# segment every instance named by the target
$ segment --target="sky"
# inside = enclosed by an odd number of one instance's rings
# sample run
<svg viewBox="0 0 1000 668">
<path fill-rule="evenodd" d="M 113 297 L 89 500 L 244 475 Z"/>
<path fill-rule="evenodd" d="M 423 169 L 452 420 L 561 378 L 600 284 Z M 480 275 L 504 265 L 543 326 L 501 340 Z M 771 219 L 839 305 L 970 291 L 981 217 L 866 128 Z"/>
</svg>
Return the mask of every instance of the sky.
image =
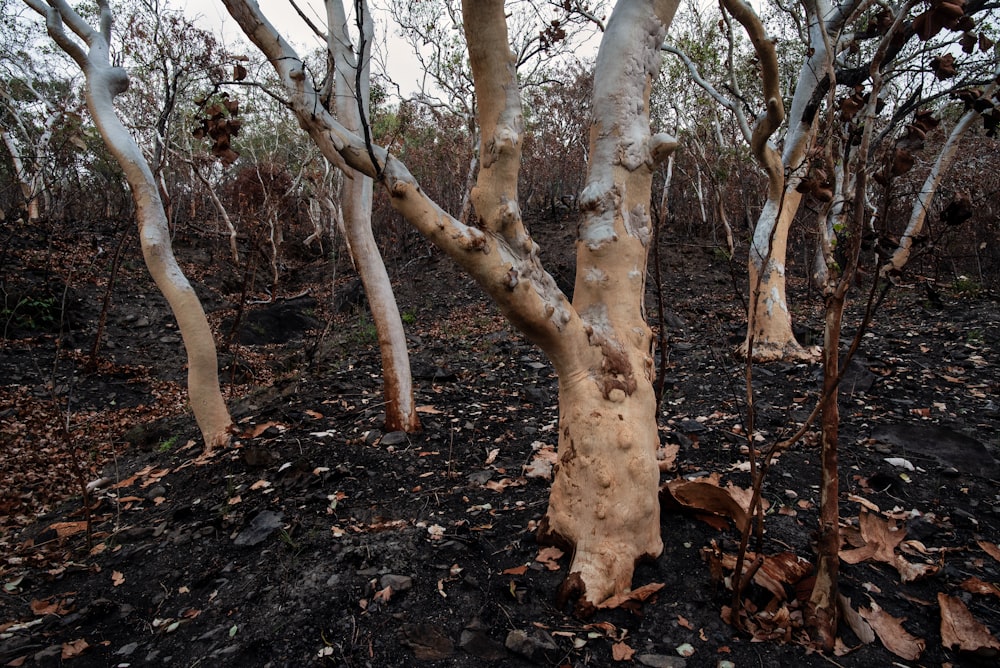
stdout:
<svg viewBox="0 0 1000 668">
<path fill-rule="evenodd" d="M 410 56 L 411 48 L 402 38 L 395 34 L 395 27 L 385 20 L 380 20 L 376 11 L 376 41 L 385 40 L 385 46 L 391 55 L 385 59 L 389 76 L 398 84 L 404 97 L 411 95 L 418 89 L 420 73 L 415 66 L 416 59 Z M 181 8 L 188 17 L 199 17 L 198 26 L 221 36 L 227 46 L 232 47 L 238 42 L 249 43 L 236 22 L 231 18 L 220 0 L 170 0 Z M 317 37 L 306 25 L 286 0 L 257 0 L 261 10 L 287 41 L 301 53 L 309 51 L 322 46 Z M 325 25 L 322 1 L 299 0 L 298 5 L 319 25 Z"/>
</svg>

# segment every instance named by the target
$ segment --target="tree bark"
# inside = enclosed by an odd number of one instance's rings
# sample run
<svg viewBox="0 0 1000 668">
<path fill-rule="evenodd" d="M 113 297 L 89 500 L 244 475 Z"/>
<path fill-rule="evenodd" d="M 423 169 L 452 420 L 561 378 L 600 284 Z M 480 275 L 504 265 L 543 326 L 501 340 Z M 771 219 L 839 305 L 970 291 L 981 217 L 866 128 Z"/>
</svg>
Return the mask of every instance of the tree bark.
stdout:
<svg viewBox="0 0 1000 668">
<path fill-rule="evenodd" d="M 275 67 L 297 113 L 304 109 L 311 121 L 305 126 L 321 149 L 333 151 L 355 170 L 381 178 L 393 207 L 427 238 L 454 259 L 485 289 L 508 319 L 549 356 L 560 379 L 559 464 L 539 538 L 573 548 L 573 559 L 563 594 L 578 596 L 577 611 L 587 613 L 606 599 L 629 589 L 636 561 L 662 552 L 659 522 L 657 449 L 651 332 L 644 319 L 643 304 L 647 249 L 653 232 L 649 208 L 653 170 L 677 145 L 670 136 L 649 133 L 648 92 L 660 66 L 659 47 L 678 3 L 674 0 L 625 0 L 617 4 L 599 53 L 588 180 L 580 204 L 585 217 L 577 242 L 578 270 L 574 305 L 570 304 L 540 262 L 539 249 L 523 226 L 517 194 L 522 125 L 520 100 L 502 0 L 464 0 L 463 15 L 476 87 L 481 141 L 479 176 L 472 192 L 475 225 L 465 225 L 431 201 L 403 165 L 381 148 L 367 144 L 315 104 L 299 59 L 250 0 L 223 0 L 230 13 Z"/>
<path fill-rule="evenodd" d="M 759 124 L 755 127 L 752 148 L 764 165 L 769 177 L 767 199 L 756 224 L 750 246 L 748 268 L 750 293 L 747 336 L 737 352 L 745 356 L 751 354 L 756 361 L 772 361 L 782 359 L 812 359 L 814 354 L 802 348 L 795 338 L 786 295 L 786 262 L 788 232 L 798 210 L 802 197 L 797 188 L 808 167 L 806 156 L 814 136 L 817 122 L 815 95 L 830 68 L 830 54 L 824 21 L 826 2 L 810 4 L 810 55 L 803 63 L 793 97 L 789 119 L 789 127 L 780 161 L 768 147 Z M 771 85 L 765 77 L 769 111 L 772 104 L 780 104 L 776 67 L 771 71 L 769 67 L 762 70 L 773 79 Z M 774 45 L 747 29 L 760 55 L 769 45 L 772 54 Z"/>
<path fill-rule="evenodd" d="M 49 34 L 74 59 L 84 72 L 87 82 L 86 99 L 92 118 L 107 146 L 123 170 L 135 201 L 141 247 L 148 268 L 157 286 L 167 300 L 177 321 L 187 354 L 189 401 L 204 439 L 206 453 L 229 442 L 231 421 L 219 384 L 217 355 L 214 338 L 200 301 L 178 265 L 172 251 L 166 216 L 152 172 L 141 151 L 115 113 L 113 100 L 128 88 L 129 80 L 125 69 L 111 66 L 109 45 L 112 15 L 107 0 L 97 0 L 100 11 L 100 31 L 94 30 L 63 0 L 50 0 L 52 7 L 47 7 L 39 0 L 25 0 L 27 4 L 46 17 Z M 87 51 L 66 33 L 63 21 L 90 47 Z"/>
<path fill-rule="evenodd" d="M 421 428 L 413 396 L 412 379 L 405 332 L 386 268 L 372 232 L 371 219 L 373 188 L 372 178 L 348 167 L 349 172 L 342 181 L 341 200 L 344 229 L 350 251 L 368 300 L 380 347 L 383 375 L 383 393 L 385 401 L 385 430 L 390 431 L 416 432 Z M 351 132 L 360 133 L 368 115 L 369 83 L 369 56 L 362 52 L 360 63 L 353 50 L 342 0 L 327 0 L 329 40 L 328 45 L 335 57 L 335 94 L 337 115 Z M 363 12 L 363 33 L 360 38 L 370 51 L 373 33 L 371 16 L 367 8 L 367 2 L 358 2 Z"/>
</svg>

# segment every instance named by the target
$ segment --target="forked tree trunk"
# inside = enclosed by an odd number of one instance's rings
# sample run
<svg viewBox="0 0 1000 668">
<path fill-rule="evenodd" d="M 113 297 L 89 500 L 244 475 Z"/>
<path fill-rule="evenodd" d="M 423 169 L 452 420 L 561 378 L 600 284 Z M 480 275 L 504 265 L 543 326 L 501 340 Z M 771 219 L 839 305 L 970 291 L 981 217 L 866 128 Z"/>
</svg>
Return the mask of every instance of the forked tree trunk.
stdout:
<svg viewBox="0 0 1000 668">
<path fill-rule="evenodd" d="M 86 98 L 91 115 L 105 143 L 125 173 L 135 203 L 142 251 L 148 268 L 156 284 L 168 302 L 177 321 L 187 354 L 189 399 L 197 422 L 204 438 L 206 452 L 228 442 L 232 423 L 219 384 L 217 356 L 214 338 L 200 301 L 178 265 L 172 251 L 166 216 L 152 172 L 141 151 L 115 113 L 113 99 L 127 89 L 129 80 L 124 68 L 110 66 L 109 46 L 112 16 L 107 0 L 98 0 L 100 15 L 100 31 L 94 30 L 62 0 L 51 0 L 55 7 L 48 8 L 39 0 L 25 0 L 28 5 L 46 17 L 49 33 L 61 48 L 74 58 L 85 74 L 87 83 Z M 86 43 L 88 51 L 65 32 L 64 21 L 76 35 Z"/>
<path fill-rule="evenodd" d="M 770 178 L 767 199 L 756 224 L 750 246 L 748 268 L 750 293 L 747 337 L 737 352 L 746 356 L 751 346 L 753 359 L 760 361 L 771 361 L 781 359 L 811 359 L 815 354 L 804 349 L 795 339 L 786 294 L 786 262 L 788 233 L 803 197 L 797 188 L 808 169 L 807 154 L 814 137 L 817 121 L 816 91 L 824 85 L 830 66 L 829 38 L 825 34 L 830 5 L 825 0 L 809 3 L 809 55 L 803 63 L 796 85 L 789 116 L 789 127 L 781 157 L 781 166 L 788 175 L 781 188 L 774 189 L 775 178 Z"/>
<path fill-rule="evenodd" d="M 540 539 L 565 545 L 574 554 L 563 593 L 578 596 L 578 610 L 586 613 L 606 599 L 629 589 L 636 561 L 662 552 L 659 522 L 657 448 L 651 331 L 644 321 L 643 302 L 647 249 L 653 233 L 649 209 L 653 169 L 677 146 L 671 137 L 649 133 L 648 93 L 660 66 L 659 48 L 677 5 L 677 0 L 623 0 L 616 5 L 598 56 L 588 181 L 580 202 L 584 217 L 577 246 L 578 270 L 574 305 L 570 305 L 540 262 L 539 250 L 524 226 L 517 197 L 522 125 L 520 100 L 502 0 L 464 0 L 463 16 L 476 90 L 481 138 L 479 179 L 472 193 L 475 227 L 462 224 L 429 199 L 403 164 L 379 147 L 369 146 L 316 104 L 296 54 L 250 0 L 223 0 L 229 12 L 274 66 L 298 113 L 300 104 L 312 117 L 306 128 L 321 147 L 339 154 L 350 167 L 381 179 L 394 208 L 435 245 L 444 250 L 481 285 L 511 322 L 546 352 L 560 378 L 559 462 L 548 509 L 540 530 Z"/>
</svg>

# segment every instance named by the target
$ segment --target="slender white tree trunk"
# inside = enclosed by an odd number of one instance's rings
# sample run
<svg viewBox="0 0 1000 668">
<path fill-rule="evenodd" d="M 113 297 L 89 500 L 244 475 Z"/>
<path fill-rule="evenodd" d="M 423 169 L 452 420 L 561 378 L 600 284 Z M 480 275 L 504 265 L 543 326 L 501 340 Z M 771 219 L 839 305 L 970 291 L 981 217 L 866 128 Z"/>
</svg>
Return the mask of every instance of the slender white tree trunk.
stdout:
<svg viewBox="0 0 1000 668">
<path fill-rule="evenodd" d="M 383 392 L 385 400 L 385 428 L 389 431 L 415 432 L 421 428 L 413 397 L 412 380 L 405 332 L 387 271 L 373 234 L 371 217 L 373 193 L 373 179 L 348 167 L 350 171 L 343 180 L 341 202 L 345 232 L 350 250 L 367 296 L 380 347 L 383 371 Z M 331 37 L 330 42 L 336 58 L 336 103 L 337 115 L 351 132 L 361 133 L 368 116 L 370 50 L 373 37 L 373 26 L 366 0 L 355 4 L 363 11 L 361 43 L 365 44 L 360 60 L 353 50 L 342 0 L 327 0 L 328 22 Z"/>
<path fill-rule="evenodd" d="M 954 160 L 959 147 L 960 140 L 981 114 L 976 109 L 969 109 L 955 125 L 941 149 L 914 203 L 907 226 L 900 238 L 898 246 L 886 263 L 880 269 L 880 275 L 884 277 L 895 277 L 909 259 L 914 238 L 918 237 L 922 231 L 931 204 L 941 182 Z M 997 89 L 996 77 L 1000 76 L 1000 72 L 997 72 L 992 83 L 984 88 L 983 99 L 989 99 Z"/>
<path fill-rule="evenodd" d="M 47 7 L 39 0 L 25 0 L 33 9 L 46 16 L 49 33 L 61 48 L 74 58 L 85 74 L 87 85 L 86 97 L 91 116 L 108 148 L 125 173 L 136 207 L 141 247 L 148 268 L 154 280 L 168 302 L 177 321 L 187 354 L 189 399 L 197 422 L 204 438 L 206 452 L 227 443 L 230 437 L 231 420 L 219 384 L 217 355 L 214 338 L 200 301 L 178 265 L 172 251 L 166 217 L 154 177 L 138 146 L 115 113 L 113 100 L 127 89 L 130 80 L 124 69 L 110 65 L 109 45 L 112 16 L 107 0 L 97 0 L 100 11 L 100 31 L 95 30 L 62 0 L 51 0 L 53 7 Z M 88 46 L 88 50 L 68 35 L 63 22 Z"/>
</svg>

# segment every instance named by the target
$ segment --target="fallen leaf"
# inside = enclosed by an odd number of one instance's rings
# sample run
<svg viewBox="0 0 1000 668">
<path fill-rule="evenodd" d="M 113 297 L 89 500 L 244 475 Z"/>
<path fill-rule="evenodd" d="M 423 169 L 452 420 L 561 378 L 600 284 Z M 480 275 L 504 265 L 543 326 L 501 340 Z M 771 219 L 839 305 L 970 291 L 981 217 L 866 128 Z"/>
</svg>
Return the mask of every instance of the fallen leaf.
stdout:
<svg viewBox="0 0 1000 668">
<path fill-rule="evenodd" d="M 552 546 L 541 549 L 535 559 L 535 561 L 544 565 L 549 571 L 556 571 L 560 569 L 560 566 L 558 560 L 564 556 L 564 551 Z"/>
<path fill-rule="evenodd" d="M 311 417 L 316 419 L 320 419 L 324 417 L 323 414 L 316 411 L 309 409 L 302 411 L 307 415 Z"/>
<path fill-rule="evenodd" d="M 612 656 L 614 661 L 631 661 L 636 651 L 623 642 L 619 642 L 612 645 Z"/>
<path fill-rule="evenodd" d="M 262 424 L 256 425 L 240 434 L 241 438 L 253 439 L 258 437 L 263 433 L 272 427 L 276 428 L 279 431 L 284 431 L 287 427 L 279 422 L 273 421 L 269 421 Z"/>
<path fill-rule="evenodd" d="M 848 625 L 862 643 L 867 644 L 874 642 L 875 638 L 875 634 L 871 627 L 857 611 L 852 608 L 850 599 L 839 593 L 839 608 L 842 618 Z"/>
<path fill-rule="evenodd" d="M 513 567 L 509 568 L 502 571 L 502 574 L 509 575 L 524 575 L 526 572 L 528 567 L 526 564 L 521 566 Z"/>
<path fill-rule="evenodd" d="M 62 660 L 66 660 L 74 658 L 78 656 L 89 647 L 89 643 L 84 639 L 79 639 L 74 641 L 63 643 L 61 656 Z"/>
<path fill-rule="evenodd" d="M 973 653 L 988 658 L 996 657 L 1000 650 L 1000 641 L 992 635 L 987 627 L 974 618 L 972 614 L 961 600 L 939 592 L 937 597 L 941 613 L 941 630 L 942 644 L 947 648 L 952 649 L 957 648 L 961 651 Z"/>
<path fill-rule="evenodd" d="M 393 592 L 391 586 L 387 586 L 382 589 L 376 592 L 373 597 L 373 602 L 383 603 L 387 603 L 391 599 Z"/>
<path fill-rule="evenodd" d="M 961 588 L 969 592 L 974 594 L 991 595 L 1000 597 L 1000 586 L 995 584 L 986 582 L 976 577 L 971 577 L 961 583 Z"/>
<path fill-rule="evenodd" d="M 677 616 L 678 621 L 678 625 L 689 630 L 694 630 L 694 628 L 690 621 L 684 617 L 680 615 Z"/>
<path fill-rule="evenodd" d="M 429 405 L 425 405 L 421 406 L 417 406 L 415 409 L 416 412 L 426 414 L 441 414 L 441 411 Z"/>
<path fill-rule="evenodd" d="M 980 548 L 996 560 L 1000 562 L 1000 548 L 996 544 L 981 540 L 978 540 L 977 543 Z"/>
<path fill-rule="evenodd" d="M 116 570 L 112 572 L 112 582 L 113 586 L 117 587 L 124 583 L 126 579 L 124 575 Z"/>
<path fill-rule="evenodd" d="M 675 505 L 690 511 L 702 511 L 731 518 L 741 532 L 745 529 L 749 518 L 748 511 L 753 491 L 733 486 L 730 482 L 725 488 L 719 487 L 717 478 L 693 480 L 676 479 L 661 487 L 661 499 L 665 496 L 667 501 L 672 501 Z M 764 510 L 768 507 L 766 500 L 762 500 Z"/>
<path fill-rule="evenodd" d="M 649 583 L 631 591 L 613 596 L 598 605 L 597 607 L 606 609 L 619 607 L 626 602 L 643 602 L 660 590 L 665 586 L 663 583 Z"/>
<path fill-rule="evenodd" d="M 50 525 L 47 529 L 55 531 L 59 538 L 64 538 L 87 530 L 87 521 L 76 521 L 74 522 L 57 522 Z"/>
<path fill-rule="evenodd" d="M 870 625 L 882 643 L 889 651 L 906 660 L 915 661 L 920 657 L 926 646 L 926 642 L 908 633 L 902 626 L 903 619 L 896 618 L 882 610 L 873 600 L 870 608 L 860 608 L 858 612 Z"/>
</svg>

